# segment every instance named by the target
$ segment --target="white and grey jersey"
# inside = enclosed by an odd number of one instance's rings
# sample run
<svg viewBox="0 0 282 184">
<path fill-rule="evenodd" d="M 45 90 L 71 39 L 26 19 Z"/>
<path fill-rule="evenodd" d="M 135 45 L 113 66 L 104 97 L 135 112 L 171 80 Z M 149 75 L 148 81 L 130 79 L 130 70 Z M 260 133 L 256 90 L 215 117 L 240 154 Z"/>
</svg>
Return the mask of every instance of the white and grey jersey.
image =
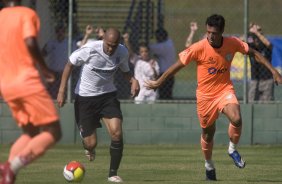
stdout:
<svg viewBox="0 0 282 184">
<path fill-rule="evenodd" d="M 111 92 L 116 91 L 116 87 L 114 85 L 114 75 L 119 68 L 121 71 L 126 72 L 130 71 L 128 63 L 128 51 L 125 46 L 119 44 L 114 54 L 110 56 L 106 55 L 103 50 L 103 40 L 88 43 L 83 46 L 72 53 L 69 59 L 72 64 L 76 66 L 81 66 L 80 76 L 76 86 L 75 93 L 81 96 L 97 96 L 102 94 Z"/>
</svg>

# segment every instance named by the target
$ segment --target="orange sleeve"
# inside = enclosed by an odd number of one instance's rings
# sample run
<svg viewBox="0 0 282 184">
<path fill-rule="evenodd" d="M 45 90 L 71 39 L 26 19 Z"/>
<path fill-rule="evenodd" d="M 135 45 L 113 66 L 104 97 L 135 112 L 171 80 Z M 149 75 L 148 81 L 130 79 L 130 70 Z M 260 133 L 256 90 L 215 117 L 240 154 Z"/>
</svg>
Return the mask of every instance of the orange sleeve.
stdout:
<svg viewBox="0 0 282 184">
<path fill-rule="evenodd" d="M 191 46 L 187 48 L 183 51 L 179 53 L 179 58 L 182 64 L 183 63 L 184 65 L 188 65 L 191 61 L 198 60 L 196 59 L 197 57 L 197 48 L 198 48 L 197 44 L 195 44 L 191 45 Z"/>
<path fill-rule="evenodd" d="M 40 22 L 39 18 L 35 12 L 33 11 L 29 11 L 31 12 L 26 13 L 24 17 L 23 18 L 22 29 L 23 27 L 23 37 L 24 39 L 30 37 L 36 37 L 38 34 L 40 27 Z"/>
<path fill-rule="evenodd" d="M 236 40 L 238 44 L 238 52 L 242 53 L 243 54 L 247 54 L 249 51 L 249 47 L 247 43 L 245 42 L 244 42 L 238 38 L 236 37 L 231 37 Z"/>
</svg>

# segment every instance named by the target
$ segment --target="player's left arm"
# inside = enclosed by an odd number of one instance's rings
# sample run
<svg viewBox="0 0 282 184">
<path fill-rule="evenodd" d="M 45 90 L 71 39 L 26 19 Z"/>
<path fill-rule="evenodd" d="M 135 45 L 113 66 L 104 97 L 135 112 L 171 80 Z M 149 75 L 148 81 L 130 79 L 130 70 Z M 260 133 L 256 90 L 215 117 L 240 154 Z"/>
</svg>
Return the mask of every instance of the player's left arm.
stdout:
<svg viewBox="0 0 282 184">
<path fill-rule="evenodd" d="M 178 71 L 184 67 L 186 66 L 180 61 L 180 58 L 179 60 L 168 68 L 157 80 L 151 80 L 145 81 L 145 85 L 144 86 L 148 89 L 152 89 L 156 90 L 158 88 L 168 79 L 175 75 Z"/>
<path fill-rule="evenodd" d="M 261 64 L 262 64 L 267 68 L 270 70 L 273 75 L 273 78 L 276 84 L 282 84 L 282 77 L 279 72 L 275 69 L 267 59 L 257 51 L 251 48 L 249 48 L 249 52 L 248 53 L 249 55 L 253 55 L 257 61 Z"/>
<path fill-rule="evenodd" d="M 129 72 L 123 72 L 124 77 L 130 82 L 131 86 L 131 96 L 132 98 L 137 96 L 138 95 L 140 90 L 140 86 L 138 80 L 136 79 L 135 78 L 131 72 L 132 71 L 127 71 Z"/>
</svg>

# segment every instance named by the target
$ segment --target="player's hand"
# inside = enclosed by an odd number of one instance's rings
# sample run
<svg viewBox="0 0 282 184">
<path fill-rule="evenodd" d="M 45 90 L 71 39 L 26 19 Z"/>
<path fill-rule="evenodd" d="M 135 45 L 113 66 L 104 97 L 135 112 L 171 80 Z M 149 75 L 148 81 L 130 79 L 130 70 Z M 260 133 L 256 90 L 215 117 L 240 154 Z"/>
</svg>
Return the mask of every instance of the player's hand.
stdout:
<svg viewBox="0 0 282 184">
<path fill-rule="evenodd" d="M 137 80 L 133 78 L 131 80 L 131 97 L 133 98 L 137 96 L 138 96 L 140 89 L 139 83 L 138 80 Z"/>
<path fill-rule="evenodd" d="M 58 108 L 59 107 L 63 107 L 65 103 L 65 92 L 63 91 L 64 92 L 60 91 L 62 92 L 59 91 L 57 97 Z"/>
<path fill-rule="evenodd" d="M 145 82 L 144 87 L 148 88 L 146 89 L 151 89 L 155 90 L 160 87 L 160 83 L 159 85 L 158 81 L 148 80 L 147 81 L 143 81 Z"/>
<path fill-rule="evenodd" d="M 276 71 L 275 73 L 274 71 L 273 78 L 276 85 L 281 84 L 282 84 L 282 77 L 278 71 Z"/>
</svg>

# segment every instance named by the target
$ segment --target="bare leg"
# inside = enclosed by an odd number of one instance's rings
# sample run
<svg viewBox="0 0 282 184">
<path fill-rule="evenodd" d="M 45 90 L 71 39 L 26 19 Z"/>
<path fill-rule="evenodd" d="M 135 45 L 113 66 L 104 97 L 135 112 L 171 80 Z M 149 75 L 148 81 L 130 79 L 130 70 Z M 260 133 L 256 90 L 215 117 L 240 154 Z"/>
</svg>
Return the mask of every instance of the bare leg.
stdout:
<svg viewBox="0 0 282 184">
<path fill-rule="evenodd" d="M 202 150 L 203 153 L 205 158 L 206 177 L 206 180 L 216 180 L 216 176 L 214 164 L 212 160 L 213 142 L 213 140 L 216 128 L 215 123 L 213 123 L 210 127 L 204 128 L 202 128 L 201 142 Z"/>
<path fill-rule="evenodd" d="M 93 161 L 95 158 L 95 149 L 97 145 L 97 137 L 96 128 L 92 135 L 88 136 L 83 138 L 83 146 L 85 150 L 85 153 L 89 161 Z"/>
</svg>

